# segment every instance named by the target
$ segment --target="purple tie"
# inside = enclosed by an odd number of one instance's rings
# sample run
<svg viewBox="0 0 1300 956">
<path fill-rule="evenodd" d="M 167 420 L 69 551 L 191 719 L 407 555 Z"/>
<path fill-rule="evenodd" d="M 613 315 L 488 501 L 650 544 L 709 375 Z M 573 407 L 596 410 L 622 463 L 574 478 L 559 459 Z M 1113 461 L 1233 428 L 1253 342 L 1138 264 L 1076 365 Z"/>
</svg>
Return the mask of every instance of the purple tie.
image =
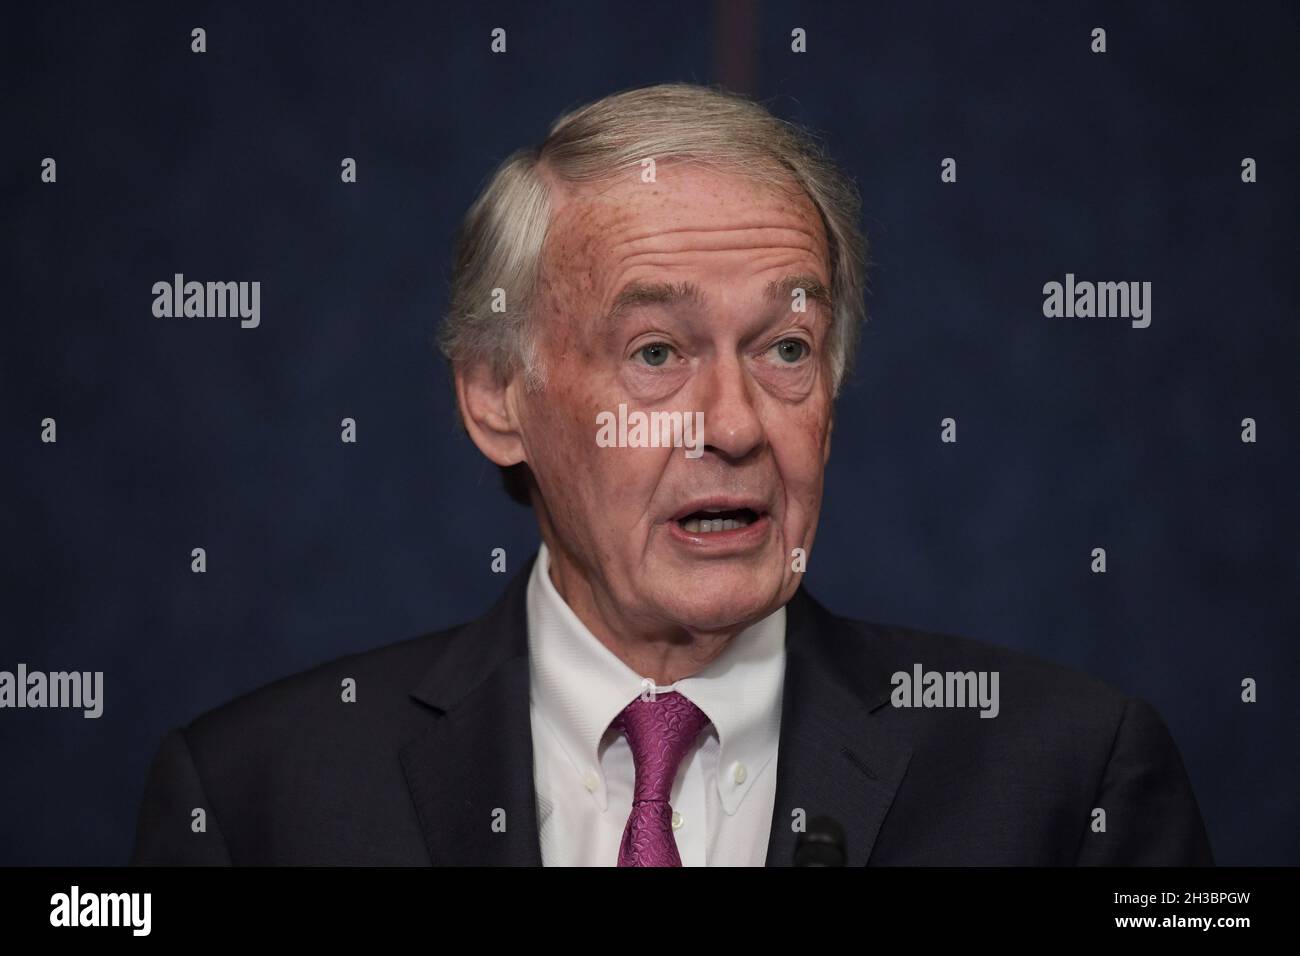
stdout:
<svg viewBox="0 0 1300 956">
<path fill-rule="evenodd" d="M 618 866 L 682 866 L 671 825 L 672 811 L 669 800 L 679 765 L 701 730 L 712 722 L 702 710 L 677 691 L 659 693 L 652 699 L 638 698 L 627 705 L 609 726 L 624 733 L 632 750 L 635 767 L 634 797 L 619 852 Z"/>
</svg>

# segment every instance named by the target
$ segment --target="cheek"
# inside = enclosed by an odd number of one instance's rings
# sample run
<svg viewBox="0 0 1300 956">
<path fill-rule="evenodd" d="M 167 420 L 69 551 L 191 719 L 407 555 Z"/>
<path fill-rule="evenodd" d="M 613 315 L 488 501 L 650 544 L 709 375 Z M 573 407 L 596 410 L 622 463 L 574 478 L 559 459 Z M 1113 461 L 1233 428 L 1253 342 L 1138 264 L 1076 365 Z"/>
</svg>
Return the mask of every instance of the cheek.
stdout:
<svg viewBox="0 0 1300 956">
<path fill-rule="evenodd" d="M 827 434 L 827 418 L 815 414 L 796 415 L 783 424 L 782 429 L 772 441 L 774 454 L 784 487 L 788 518 L 804 523 L 812 522 L 820 505 L 824 474 L 825 445 Z"/>
<path fill-rule="evenodd" d="M 568 520 L 589 525 L 596 534 L 601 527 L 614 528 L 641 520 L 649 494 L 663 465 L 658 456 L 671 453 L 672 449 L 602 447 L 597 442 L 597 414 L 607 411 L 616 412 L 617 404 L 584 387 L 555 388 L 548 384 L 546 391 L 538 396 L 525 426 L 529 436 L 529 455 L 551 508 L 561 508 Z"/>
<path fill-rule="evenodd" d="M 590 471 L 585 467 L 594 445 L 585 426 L 585 421 L 589 416 L 594 422 L 595 412 L 588 416 L 575 395 L 560 392 L 553 383 L 548 383 L 545 390 L 531 399 L 532 406 L 523 423 L 527 456 L 551 507 L 571 496 L 589 483 Z"/>
</svg>

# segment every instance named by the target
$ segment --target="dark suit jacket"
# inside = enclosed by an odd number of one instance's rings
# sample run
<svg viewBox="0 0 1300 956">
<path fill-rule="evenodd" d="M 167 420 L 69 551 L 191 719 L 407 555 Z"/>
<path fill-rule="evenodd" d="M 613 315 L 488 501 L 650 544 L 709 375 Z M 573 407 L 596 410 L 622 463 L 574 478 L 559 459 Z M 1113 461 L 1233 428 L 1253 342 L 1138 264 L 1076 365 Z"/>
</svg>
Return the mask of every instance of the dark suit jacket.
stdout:
<svg viewBox="0 0 1300 956">
<path fill-rule="evenodd" d="M 986 643 L 834 617 L 801 589 L 787 606 L 787 660 L 768 865 L 789 865 L 797 838 L 791 826 L 796 810 L 833 817 L 845 830 L 849 865 L 1176 865 L 1213 863 L 1207 837 L 1177 749 L 1153 707 L 1079 674 Z M 131 862 L 147 864 L 294 864 L 319 865 L 540 864 L 530 726 L 525 597 L 530 561 L 487 615 L 466 625 L 343 658 L 244 695 L 165 735 L 148 775 Z M 978 709 L 904 709 L 891 706 L 891 675 L 919 663 L 927 670 L 1000 672 L 1000 714 L 980 719 Z M 207 832 L 191 832 L 193 809 L 205 809 Z M 1091 831 L 1093 808 L 1106 810 L 1106 832 Z M 356 702 L 341 701 L 343 679 L 356 680 Z M 497 808 L 505 812 L 505 832 L 491 826 Z"/>
</svg>

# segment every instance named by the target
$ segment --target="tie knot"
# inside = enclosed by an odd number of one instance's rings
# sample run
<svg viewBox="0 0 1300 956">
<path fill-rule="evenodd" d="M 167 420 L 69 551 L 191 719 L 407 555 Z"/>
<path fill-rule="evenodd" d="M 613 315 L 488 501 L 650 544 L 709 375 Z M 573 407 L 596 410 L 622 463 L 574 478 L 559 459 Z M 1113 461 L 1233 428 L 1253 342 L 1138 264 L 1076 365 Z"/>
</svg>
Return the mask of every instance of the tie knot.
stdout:
<svg viewBox="0 0 1300 956">
<path fill-rule="evenodd" d="M 712 722 L 698 706 L 674 690 L 646 699 L 639 697 L 627 705 L 611 724 L 613 728 L 626 734 L 634 759 L 636 779 L 634 801 L 658 800 L 668 802 L 679 765 L 702 729 Z"/>
</svg>

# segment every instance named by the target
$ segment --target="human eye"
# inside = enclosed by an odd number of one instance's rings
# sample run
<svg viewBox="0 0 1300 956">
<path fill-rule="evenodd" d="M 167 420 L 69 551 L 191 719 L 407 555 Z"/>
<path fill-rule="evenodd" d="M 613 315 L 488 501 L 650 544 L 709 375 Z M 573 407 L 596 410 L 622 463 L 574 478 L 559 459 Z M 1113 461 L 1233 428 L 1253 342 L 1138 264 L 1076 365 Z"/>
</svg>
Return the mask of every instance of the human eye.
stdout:
<svg viewBox="0 0 1300 956">
<path fill-rule="evenodd" d="M 667 362 L 674 350 L 673 347 L 663 342 L 652 342 L 638 348 L 634 354 L 634 358 L 640 364 L 652 367 L 658 367 L 663 365 Z"/>
<path fill-rule="evenodd" d="M 769 352 L 774 355 L 779 364 L 794 365 L 803 360 L 810 353 L 811 348 L 804 340 L 797 338 L 785 338 L 773 344 Z"/>
</svg>

